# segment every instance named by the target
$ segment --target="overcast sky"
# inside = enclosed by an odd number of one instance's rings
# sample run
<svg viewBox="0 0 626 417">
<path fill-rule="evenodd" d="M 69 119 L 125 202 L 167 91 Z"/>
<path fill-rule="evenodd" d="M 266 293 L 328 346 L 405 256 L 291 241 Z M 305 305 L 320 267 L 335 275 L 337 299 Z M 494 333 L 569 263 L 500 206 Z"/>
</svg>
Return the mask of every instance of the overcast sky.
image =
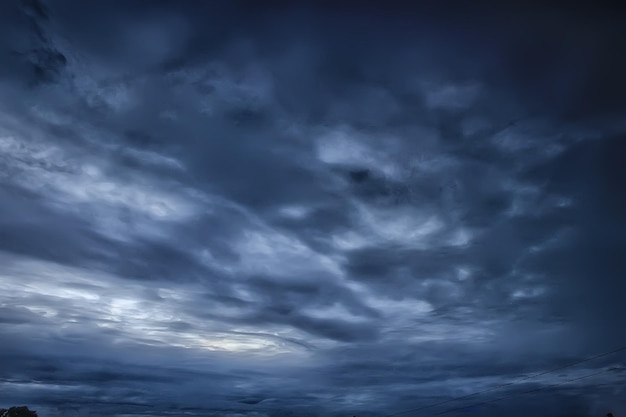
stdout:
<svg viewBox="0 0 626 417">
<path fill-rule="evenodd" d="M 77 413 L 90 416 L 177 415 L 242 417 L 331 416 L 381 417 L 479 391 L 625 346 L 626 290 L 626 38 L 623 12 L 598 7 L 565 11 L 555 9 L 466 7 L 450 9 L 423 2 L 419 8 L 396 3 L 348 2 L 299 3 L 284 1 L 149 1 L 8 0 L 0 3 L 0 405 L 28 405 L 44 417 Z M 447 415 L 506 416 L 626 416 L 625 351 L 471 398 L 405 415 L 422 416 L 505 396 L 504 400 Z M 523 395 L 518 393 L 579 378 L 569 383 Z"/>
</svg>

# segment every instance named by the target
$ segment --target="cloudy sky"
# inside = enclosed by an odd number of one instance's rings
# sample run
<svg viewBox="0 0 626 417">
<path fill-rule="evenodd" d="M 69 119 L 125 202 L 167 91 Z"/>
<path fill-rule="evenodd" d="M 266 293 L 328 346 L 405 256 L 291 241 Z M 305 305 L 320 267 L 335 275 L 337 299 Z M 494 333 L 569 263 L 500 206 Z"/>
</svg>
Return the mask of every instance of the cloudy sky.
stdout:
<svg viewBox="0 0 626 417">
<path fill-rule="evenodd" d="M 568 10 L 475 6 L 451 9 L 426 2 L 420 7 L 370 2 L 134 1 L 8 0 L 0 3 L 0 408 L 27 404 L 43 417 L 63 415 L 150 416 L 178 415 L 246 417 L 325 416 L 381 417 L 467 395 L 626 346 L 626 219 L 626 39 L 622 12 L 599 7 Z M 446 415 L 581 416 L 626 415 L 626 350 L 476 396 L 403 415 L 424 416 L 502 397 L 506 399 Z"/>
</svg>

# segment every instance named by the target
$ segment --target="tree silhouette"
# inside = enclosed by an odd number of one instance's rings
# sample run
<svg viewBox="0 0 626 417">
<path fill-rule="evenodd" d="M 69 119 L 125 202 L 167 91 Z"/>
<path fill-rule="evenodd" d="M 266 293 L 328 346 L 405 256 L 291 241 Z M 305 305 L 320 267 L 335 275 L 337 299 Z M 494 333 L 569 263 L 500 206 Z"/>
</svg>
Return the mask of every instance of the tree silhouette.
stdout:
<svg viewBox="0 0 626 417">
<path fill-rule="evenodd" d="M 28 406 L 22 406 L 18 407 L 12 407 L 8 409 L 0 409 L 0 417 L 38 417 L 37 412 L 33 410 L 29 410 Z"/>
</svg>

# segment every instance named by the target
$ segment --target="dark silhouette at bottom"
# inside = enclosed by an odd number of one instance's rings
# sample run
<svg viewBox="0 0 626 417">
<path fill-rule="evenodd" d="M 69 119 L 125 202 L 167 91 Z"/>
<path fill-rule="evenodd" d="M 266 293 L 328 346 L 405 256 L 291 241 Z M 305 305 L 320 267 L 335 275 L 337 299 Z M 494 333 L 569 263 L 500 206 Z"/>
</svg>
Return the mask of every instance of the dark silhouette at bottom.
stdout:
<svg viewBox="0 0 626 417">
<path fill-rule="evenodd" d="M 38 417 L 37 412 L 33 410 L 29 410 L 28 406 L 23 406 L 19 407 L 11 407 L 8 409 L 0 409 L 0 417 Z"/>
</svg>

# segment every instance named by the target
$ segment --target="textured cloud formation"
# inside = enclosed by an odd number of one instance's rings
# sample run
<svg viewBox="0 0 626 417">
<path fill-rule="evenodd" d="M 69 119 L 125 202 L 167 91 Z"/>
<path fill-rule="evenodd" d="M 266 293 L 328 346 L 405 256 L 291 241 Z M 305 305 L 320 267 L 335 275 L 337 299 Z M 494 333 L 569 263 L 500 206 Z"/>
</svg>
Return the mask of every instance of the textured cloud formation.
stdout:
<svg viewBox="0 0 626 417">
<path fill-rule="evenodd" d="M 0 4 L 0 307 L 0 407 L 27 403 L 43 415 L 219 415 L 261 417 L 304 415 L 388 415 L 470 394 L 626 345 L 622 321 L 626 314 L 626 228 L 624 111 L 626 48 L 618 16 L 603 10 L 473 10 L 364 3 L 327 6 L 242 2 L 95 2 L 23 0 Z M 504 397 L 508 398 L 470 409 L 476 415 L 599 415 L 624 412 L 624 352 L 412 415 L 429 414 Z"/>
</svg>

